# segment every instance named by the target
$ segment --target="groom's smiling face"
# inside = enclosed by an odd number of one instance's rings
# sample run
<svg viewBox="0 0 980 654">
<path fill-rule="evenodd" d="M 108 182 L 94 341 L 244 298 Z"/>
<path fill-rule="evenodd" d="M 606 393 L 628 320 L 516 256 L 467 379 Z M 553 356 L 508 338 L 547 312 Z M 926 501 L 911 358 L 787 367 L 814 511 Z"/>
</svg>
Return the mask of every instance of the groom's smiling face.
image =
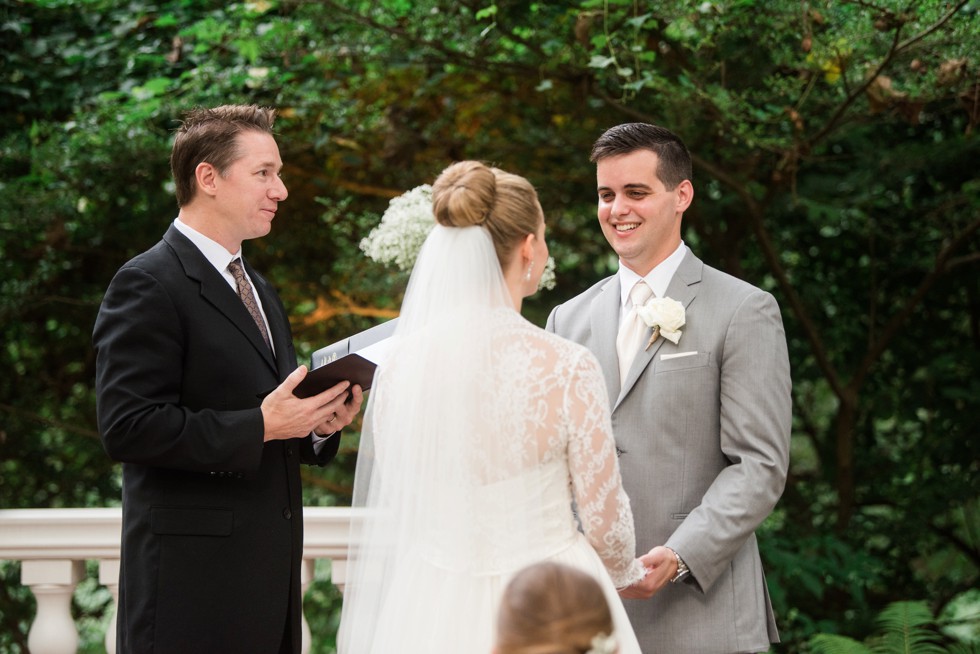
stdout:
<svg viewBox="0 0 980 654">
<path fill-rule="evenodd" d="M 645 275 L 674 251 L 680 245 L 680 228 L 682 215 L 693 199 L 693 189 L 688 179 L 668 190 L 656 173 L 659 162 L 657 154 L 649 150 L 638 150 L 627 154 L 600 159 L 597 163 L 598 218 L 605 237 L 624 264 L 639 275 Z"/>
</svg>

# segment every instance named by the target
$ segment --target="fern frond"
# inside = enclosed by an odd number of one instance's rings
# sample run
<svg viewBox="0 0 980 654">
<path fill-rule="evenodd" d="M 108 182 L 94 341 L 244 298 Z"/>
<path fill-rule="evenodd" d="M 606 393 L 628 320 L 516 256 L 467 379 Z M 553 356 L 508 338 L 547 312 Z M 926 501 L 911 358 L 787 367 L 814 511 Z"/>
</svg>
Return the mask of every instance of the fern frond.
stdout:
<svg viewBox="0 0 980 654">
<path fill-rule="evenodd" d="M 889 604 L 881 611 L 876 620 L 881 628 L 886 632 L 900 632 L 910 627 L 919 627 L 932 624 L 936 621 L 931 609 L 925 601 L 900 601 Z"/>
<path fill-rule="evenodd" d="M 904 601 L 890 604 L 879 614 L 877 621 L 883 632 L 879 638 L 875 638 L 870 650 L 876 654 L 941 654 L 946 651 L 941 645 L 941 637 L 934 627 L 935 618 L 927 603 L 923 601 Z"/>
<path fill-rule="evenodd" d="M 869 641 L 873 654 L 944 654 L 948 651 L 941 645 L 939 636 L 934 632 L 918 627 L 911 627 L 903 632 L 891 632 Z"/>
<path fill-rule="evenodd" d="M 813 654 L 872 654 L 870 649 L 860 642 L 848 637 L 834 634 L 815 634 L 809 641 L 810 649 Z"/>
</svg>

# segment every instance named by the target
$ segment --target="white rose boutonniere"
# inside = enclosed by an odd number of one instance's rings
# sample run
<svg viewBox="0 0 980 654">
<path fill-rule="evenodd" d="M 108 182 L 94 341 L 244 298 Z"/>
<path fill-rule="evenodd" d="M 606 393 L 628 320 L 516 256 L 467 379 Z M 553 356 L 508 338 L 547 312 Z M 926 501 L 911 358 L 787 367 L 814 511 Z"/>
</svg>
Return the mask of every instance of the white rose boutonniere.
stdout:
<svg viewBox="0 0 980 654">
<path fill-rule="evenodd" d="M 680 329 L 685 325 L 685 310 L 683 305 L 679 302 L 670 298 L 664 297 L 662 298 L 653 298 L 645 304 L 637 307 L 637 314 L 648 326 L 652 327 L 653 331 L 645 349 L 647 349 L 661 336 L 677 345 L 681 335 Z"/>
</svg>

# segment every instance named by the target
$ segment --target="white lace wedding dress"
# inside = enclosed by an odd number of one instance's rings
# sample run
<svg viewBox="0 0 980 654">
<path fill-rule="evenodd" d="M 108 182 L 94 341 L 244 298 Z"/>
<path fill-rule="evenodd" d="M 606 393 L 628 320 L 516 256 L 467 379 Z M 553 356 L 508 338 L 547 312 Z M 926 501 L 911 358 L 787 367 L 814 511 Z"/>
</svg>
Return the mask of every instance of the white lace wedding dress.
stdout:
<svg viewBox="0 0 980 654">
<path fill-rule="evenodd" d="M 338 645 L 341 654 L 440 653 L 490 654 L 498 603 L 508 579 L 522 567 L 543 560 L 562 562 L 590 572 L 603 585 L 612 611 L 621 654 L 639 654 L 639 647 L 615 588 L 629 585 L 645 574 L 636 558 L 632 513 L 621 484 L 604 383 L 595 357 L 584 348 L 533 326 L 511 308 L 480 305 L 424 313 L 429 319 L 417 329 L 400 325 L 393 351 L 378 372 L 369 402 L 357 473 L 365 514 L 352 536 L 361 546 L 351 560 Z"/>
</svg>

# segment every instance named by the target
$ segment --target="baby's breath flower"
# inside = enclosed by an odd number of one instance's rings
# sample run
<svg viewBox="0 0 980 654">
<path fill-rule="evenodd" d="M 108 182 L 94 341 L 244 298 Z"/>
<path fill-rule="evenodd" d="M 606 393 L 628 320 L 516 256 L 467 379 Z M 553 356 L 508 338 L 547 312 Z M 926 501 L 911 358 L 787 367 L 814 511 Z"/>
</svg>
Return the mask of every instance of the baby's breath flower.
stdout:
<svg viewBox="0 0 980 654">
<path fill-rule="evenodd" d="M 435 224 L 432 208 L 432 189 L 430 185 L 424 184 L 392 199 L 382 217 L 381 221 L 359 245 L 361 250 L 372 260 L 386 265 L 395 264 L 401 271 L 410 271 L 413 267 L 423 243 Z M 539 289 L 553 289 L 556 283 L 555 276 L 555 260 L 549 256 L 539 284 Z"/>
<path fill-rule="evenodd" d="M 379 224 L 360 244 L 361 249 L 370 259 L 386 265 L 394 263 L 401 271 L 408 271 L 412 269 L 422 245 L 435 223 L 432 211 L 431 186 L 424 184 L 392 199 Z"/>
<path fill-rule="evenodd" d="M 547 260 L 546 265 L 538 285 L 539 290 L 543 289 L 547 290 L 551 290 L 555 288 L 556 284 L 555 266 L 556 266 L 554 258 L 549 256 Z"/>
</svg>

